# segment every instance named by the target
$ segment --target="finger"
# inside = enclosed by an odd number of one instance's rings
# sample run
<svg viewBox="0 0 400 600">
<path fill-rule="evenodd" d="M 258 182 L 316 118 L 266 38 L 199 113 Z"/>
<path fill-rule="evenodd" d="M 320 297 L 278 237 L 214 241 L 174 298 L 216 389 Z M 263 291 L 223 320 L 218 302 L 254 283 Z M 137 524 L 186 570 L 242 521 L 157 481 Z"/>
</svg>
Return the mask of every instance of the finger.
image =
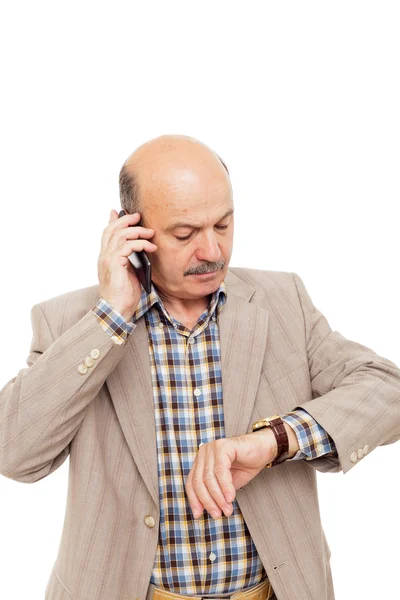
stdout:
<svg viewBox="0 0 400 600">
<path fill-rule="evenodd" d="M 230 476 L 230 466 L 231 464 L 229 458 L 224 463 L 218 462 L 218 469 L 217 466 L 215 453 L 218 452 L 216 444 L 213 444 L 208 451 L 203 473 L 203 477 L 205 485 L 210 495 L 218 506 L 218 508 L 224 512 L 225 516 L 229 516 L 233 510 L 232 504 L 228 502 L 220 485 L 220 478 L 227 480 L 232 479 Z"/>
<path fill-rule="evenodd" d="M 146 240 L 138 239 L 131 241 L 126 241 L 123 245 L 116 249 L 114 253 L 116 257 L 123 256 L 129 256 L 133 252 L 139 252 L 143 250 L 147 252 L 152 252 L 156 250 L 157 246 L 151 242 Z"/>
<path fill-rule="evenodd" d="M 118 219 L 118 213 L 113 208 L 110 213 L 109 223 L 110 223 L 115 220 Z"/>
<path fill-rule="evenodd" d="M 140 213 L 127 214 L 119 218 L 117 211 L 111 210 L 109 224 L 104 228 L 101 243 L 101 247 L 103 251 L 107 248 L 110 238 L 116 230 L 128 227 L 130 225 L 134 225 L 139 222 L 140 218 Z"/>
<path fill-rule="evenodd" d="M 121 230 L 117 230 L 110 236 L 107 250 L 111 252 L 122 246 L 126 241 L 138 239 L 148 239 L 154 237 L 154 230 L 139 226 L 137 227 L 127 227 Z"/>
<path fill-rule="evenodd" d="M 217 480 L 221 491 L 221 495 L 226 506 L 230 509 L 232 509 L 232 501 L 235 499 L 236 491 L 233 481 L 232 470 L 233 450 L 225 444 L 220 446 L 216 451 L 214 471 Z M 219 500 L 220 507 L 223 506 Z"/>
<path fill-rule="evenodd" d="M 206 449 L 208 444 L 205 444 L 199 449 L 197 457 L 197 464 L 193 473 L 193 489 L 198 499 L 213 518 L 218 518 L 222 515 L 219 507 L 209 492 L 204 480 L 204 474 L 207 473 L 207 477 L 209 480 L 211 471 L 209 465 L 210 459 Z M 211 468 L 213 471 L 213 461 L 211 457 Z"/>
<path fill-rule="evenodd" d="M 199 501 L 193 488 L 193 474 L 196 463 L 196 458 L 189 473 L 189 474 L 186 480 L 185 487 L 186 491 L 192 511 L 195 519 L 201 516 L 203 512 L 204 508 L 200 501 Z"/>
</svg>

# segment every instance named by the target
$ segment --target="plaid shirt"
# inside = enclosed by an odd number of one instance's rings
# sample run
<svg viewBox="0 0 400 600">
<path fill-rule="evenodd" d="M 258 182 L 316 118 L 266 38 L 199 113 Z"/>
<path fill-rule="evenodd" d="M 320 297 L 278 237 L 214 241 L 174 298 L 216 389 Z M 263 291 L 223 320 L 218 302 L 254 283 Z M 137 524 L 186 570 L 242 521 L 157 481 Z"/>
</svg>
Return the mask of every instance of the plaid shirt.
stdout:
<svg viewBox="0 0 400 600">
<path fill-rule="evenodd" d="M 115 343 L 122 344 L 134 329 L 139 318 L 144 317 L 149 335 L 149 349 L 151 364 L 157 443 L 160 520 L 158 544 L 150 582 L 171 592 L 187 595 L 202 595 L 233 592 L 259 583 L 266 573 L 236 500 L 232 501 L 233 511 L 229 517 L 223 515 L 215 521 L 205 509 L 201 517 L 194 519 L 185 490 L 185 483 L 200 445 L 224 437 L 224 423 L 218 316 L 226 301 L 227 291 L 223 281 L 219 288 L 213 293 L 208 307 L 199 318 L 192 331 L 169 315 L 153 285 L 149 295 L 143 290 L 140 301 L 129 323 L 101 297 L 93 308 L 101 326 Z M 337 453 L 333 440 L 321 426 L 304 410 L 300 408 L 280 417 L 296 431 L 300 449 L 290 460 L 310 460 L 328 453 Z"/>
</svg>

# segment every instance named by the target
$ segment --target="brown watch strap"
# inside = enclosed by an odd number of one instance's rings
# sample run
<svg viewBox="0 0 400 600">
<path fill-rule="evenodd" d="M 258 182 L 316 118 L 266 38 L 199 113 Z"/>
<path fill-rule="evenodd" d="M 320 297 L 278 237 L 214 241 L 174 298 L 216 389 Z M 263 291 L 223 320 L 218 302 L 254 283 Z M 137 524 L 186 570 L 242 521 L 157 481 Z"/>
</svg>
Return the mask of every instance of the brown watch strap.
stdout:
<svg viewBox="0 0 400 600">
<path fill-rule="evenodd" d="M 288 457 L 289 453 L 289 441 L 287 433 L 283 421 L 279 416 L 275 418 L 270 420 L 271 428 L 275 436 L 277 443 L 277 455 L 275 459 L 270 463 L 265 468 L 270 468 L 285 461 Z"/>
<path fill-rule="evenodd" d="M 276 439 L 277 445 L 277 454 L 275 458 L 271 463 L 267 464 L 265 468 L 270 468 L 285 461 L 289 456 L 289 441 L 284 422 L 279 415 L 272 415 L 271 417 L 265 418 L 253 423 L 253 431 L 267 427 L 271 427 Z"/>
</svg>

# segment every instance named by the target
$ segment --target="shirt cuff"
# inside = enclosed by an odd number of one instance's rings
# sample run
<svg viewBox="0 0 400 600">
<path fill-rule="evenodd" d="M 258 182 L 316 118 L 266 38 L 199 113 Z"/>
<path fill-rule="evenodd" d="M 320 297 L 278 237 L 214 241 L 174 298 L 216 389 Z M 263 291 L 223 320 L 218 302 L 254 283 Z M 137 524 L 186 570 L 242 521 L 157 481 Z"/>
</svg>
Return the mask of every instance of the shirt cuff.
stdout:
<svg viewBox="0 0 400 600">
<path fill-rule="evenodd" d="M 97 318 L 102 329 L 110 336 L 114 343 L 120 345 L 125 343 L 128 337 L 137 326 L 135 323 L 126 321 L 120 312 L 113 308 L 107 301 L 100 297 L 92 310 Z"/>
<path fill-rule="evenodd" d="M 286 460 L 298 460 L 302 459 L 309 460 L 315 459 L 327 454 L 336 455 L 337 457 L 337 452 L 335 444 L 333 440 L 329 435 L 309 413 L 301 408 L 299 408 L 289 412 L 285 415 L 281 416 L 282 420 L 290 425 L 296 433 L 299 445 L 299 451 L 291 458 Z"/>
</svg>

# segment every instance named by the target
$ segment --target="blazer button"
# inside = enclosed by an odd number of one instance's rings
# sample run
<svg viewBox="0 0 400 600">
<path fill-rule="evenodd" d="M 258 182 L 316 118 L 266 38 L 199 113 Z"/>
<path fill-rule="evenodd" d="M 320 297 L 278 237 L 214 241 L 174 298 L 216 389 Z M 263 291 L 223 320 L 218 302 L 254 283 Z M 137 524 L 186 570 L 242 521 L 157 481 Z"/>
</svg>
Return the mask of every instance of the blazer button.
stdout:
<svg viewBox="0 0 400 600">
<path fill-rule="evenodd" d="M 154 527 L 155 523 L 155 522 L 154 518 L 150 515 L 146 515 L 144 520 L 146 525 L 150 528 Z"/>
<path fill-rule="evenodd" d="M 87 356 L 86 358 L 85 356 L 85 361 L 84 361 L 86 366 L 88 367 L 92 367 L 93 366 L 95 361 L 94 360 L 91 356 Z"/>
<path fill-rule="evenodd" d="M 363 449 L 363 452 L 364 456 L 368 453 L 369 449 L 369 446 L 367 445 L 365 445 Z"/>
<path fill-rule="evenodd" d="M 85 364 L 81 363 L 78 367 L 78 372 L 83 375 L 84 374 L 86 374 L 88 370 L 87 366 Z"/>
<path fill-rule="evenodd" d="M 358 457 L 356 452 L 353 452 L 350 457 L 351 462 L 355 463 L 356 462 Z"/>
<path fill-rule="evenodd" d="M 361 449 L 358 449 L 357 453 L 358 459 L 359 459 L 363 458 L 364 454 L 363 453 L 363 449 L 359 448 Z"/>
<path fill-rule="evenodd" d="M 96 348 L 91 350 L 90 355 L 93 359 L 98 359 L 100 355 L 100 353 L 99 349 Z"/>
</svg>

